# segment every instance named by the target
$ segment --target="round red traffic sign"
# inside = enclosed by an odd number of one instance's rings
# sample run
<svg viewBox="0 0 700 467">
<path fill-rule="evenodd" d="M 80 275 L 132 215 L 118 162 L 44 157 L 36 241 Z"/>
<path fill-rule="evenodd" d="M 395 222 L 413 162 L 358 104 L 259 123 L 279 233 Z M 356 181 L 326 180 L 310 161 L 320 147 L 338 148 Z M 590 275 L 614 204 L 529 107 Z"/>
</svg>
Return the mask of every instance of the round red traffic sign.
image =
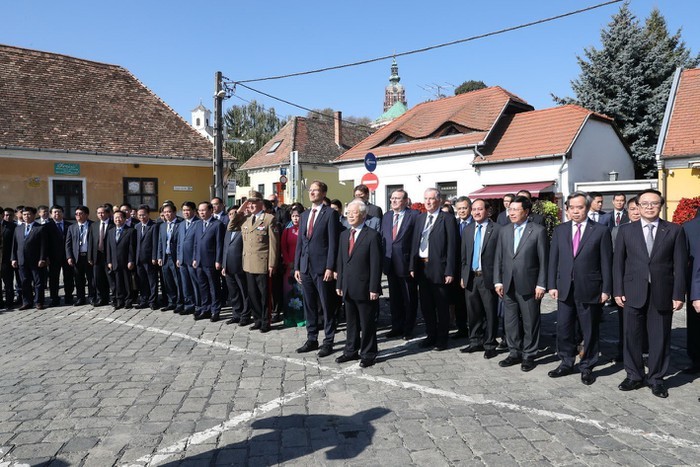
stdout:
<svg viewBox="0 0 700 467">
<path fill-rule="evenodd" d="M 279 179 L 279 182 L 283 184 L 286 184 L 288 181 L 287 177 L 285 175 L 281 175 Z"/>
<path fill-rule="evenodd" d="M 373 173 L 367 173 L 361 178 L 361 183 L 367 186 L 370 191 L 375 191 L 379 184 L 378 176 Z"/>
</svg>

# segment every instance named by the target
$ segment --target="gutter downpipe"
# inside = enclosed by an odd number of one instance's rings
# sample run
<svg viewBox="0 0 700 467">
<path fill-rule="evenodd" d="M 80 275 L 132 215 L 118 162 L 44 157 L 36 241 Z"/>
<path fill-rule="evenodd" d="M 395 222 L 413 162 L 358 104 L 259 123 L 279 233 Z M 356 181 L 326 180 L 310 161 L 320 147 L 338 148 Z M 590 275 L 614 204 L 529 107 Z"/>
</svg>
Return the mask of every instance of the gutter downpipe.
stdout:
<svg viewBox="0 0 700 467">
<path fill-rule="evenodd" d="M 558 181 L 557 181 L 560 192 L 564 195 L 563 188 L 563 170 L 567 163 L 567 158 L 566 153 L 562 155 L 562 163 L 558 170 Z M 562 223 L 566 221 L 565 214 L 565 210 L 563 207 L 564 200 L 562 199 L 561 219 Z"/>
</svg>

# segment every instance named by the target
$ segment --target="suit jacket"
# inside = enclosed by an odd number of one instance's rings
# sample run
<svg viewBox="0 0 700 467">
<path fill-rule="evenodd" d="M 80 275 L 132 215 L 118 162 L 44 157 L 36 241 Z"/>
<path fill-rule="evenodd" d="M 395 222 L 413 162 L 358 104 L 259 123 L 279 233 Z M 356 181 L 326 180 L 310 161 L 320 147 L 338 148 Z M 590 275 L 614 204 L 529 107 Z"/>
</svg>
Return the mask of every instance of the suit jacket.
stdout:
<svg viewBox="0 0 700 467">
<path fill-rule="evenodd" d="M 23 225 L 17 227 L 14 232 L 14 238 L 12 250 L 12 261 L 17 261 L 20 267 L 26 265 L 32 268 L 37 268 L 39 261 L 48 259 L 48 246 L 45 226 L 34 222 L 31 228 L 29 235 L 25 238 L 25 226 Z"/>
<path fill-rule="evenodd" d="M 282 231 L 285 229 L 291 220 L 291 216 L 289 210 L 281 207 L 276 207 L 274 211 L 274 216 Z"/>
<path fill-rule="evenodd" d="M 66 251 L 65 244 L 69 228 L 74 223 L 64 220 L 63 221 L 63 232 L 55 221 L 52 220 L 44 226 L 46 230 L 49 250 L 48 253 L 51 263 L 58 264 L 63 264 L 66 259 Z"/>
<path fill-rule="evenodd" d="M 223 267 L 225 268 L 227 275 L 239 274 L 243 272 L 242 260 L 243 250 L 243 237 L 241 231 L 237 230 L 238 231 L 227 231 L 225 234 L 223 260 Z"/>
<path fill-rule="evenodd" d="M 367 216 L 364 222 L 364 226 L 365 226 L 379 232 L 381 229 L 382 218 L 372 217 L 368 215 Z M 342 217 L 340 220 L 342 226 L 340 230 L 342 233 L 342 231 L 350 229 L 350 225 L 346 217 Z"/>
<path fill-rule="evenodd" d="M 404 213 L 396 238 L 392 240 L 393 222 L 394 211 L 388 211 L 382 218 L 381 232 L 383 240 L 384 253 L 383 260 L 383 272 L 386 274 L 393 274 L 399 277 L 409 277 L 409 271 L 413 234 L 416 220 L 420 212 L 407 208 Z"/>
<path fill-rule="evenodd" d="M 381 283 L 382 268 L 381 253 L 381 236 L 377 231 L 364 226 L 356 236 L 352 254 L 349 253 L 349 239 L 350 233 L 349 229 L 341 233 L 339 240 L 338 256 L 336 261 L 338 274 L 336 288 L 342 290 L 343 296 L 355 300 L 369 300 L 369 292 L 381 294 Z"/>
<path fill-rule="evenodd" d="M 512 222 L 510 222 L 510 218 L 508 216 L 507 210 L 503 210 L 505 211 L 500 212 L 497 218 L 496 222 L 500 225 L 508 225 Z"/>
<path fill-rule="evenodd" d="M 617 234 L 613 264 L 613 296 L 625 296 L 627 305 L 636 308 L 642 308 L 647 301 L 647 294 L 657 310 L 671 311 L 673 300 L 684 300 L 686 290 L 685 279 L 688 255 L 684 229 L 680 226 L 660 219 L 655 234 L 651 255 L 647 254 L 645 234 L 640 220 L 620 226 Z"/>
<path fill-rule="evenodd" d="M 494 288 L 493 275 L 496 248 L 498 241 L 498 237 L 502 226 L 490 220 L 483 231 L 482 229 L 481 246 L 481 268 L 484 284 L 486 288 L 490 289 Z M 470 222 L 464 230 L 461 241 L 461 277 L 467 290 L 473 290 L 474 272 L 471 267 L 474 253 L 474 241 L 476 226 L 476 222 Z"/>
<path fill-rule="evenodd" d="M 370 203 L 367 203 L 367 215 L 378 219 L 382 219 L 383 215 L 383 211 L 380 207 Z"/>
<path fill-rule="evenodd" d="M 530 217 L 529 215 L 528 221 L 537 224 L 544 226 L 545 226 L 545 221 L 544 217 L 540 214 L 531 212 Z"/>
<path fill-rule="evenodd" d="M 687 280 L 688 286 L 688 297 L 690 301 L 700 300 L 700 217 L 697 216 L 693 219 L 683 224 L 683 228 L 686 237 L 688 253 L 689 255 Z"/>
<path fill-rule="evenodd" d="M 106 262 L 112 265 L 112 271 L 128 270 L 128 263 L 136 263 L 136 230 L 125 225 L 122 229 L 118 242 L 116 239 L 117 228 L 109 229 L 105 241 Z"/>
<path fill-rule="evenodd" d="M 191 265 L 194 257 L 194 247 L 195 233 L 202 229 L 198 219 L 193 219 L 190 223 L 190 227 L 187 229 L 187 221 L 183 221 L 178 224 L 178 233 L 176 239 L 177 243 L 176 248 L 176 260 L 180 261 L 180 266 Z"/>
<path fill-rule="evenodd" d="M 548 244 L 546 230 L 542 225 L 528 221 L 521 236 L 517 251 L 514 251 L 514 236 L 515 224 L 503 227 L 499 233 L 494 266 L 494 284 L 503 284 L 505 293 L 511 292 L 512 287 L 517 294 L 525 296 L 534 294 L 537 285 L 546 290 L 547 284 L 547 274 Z"/>
<path fill-rule="evenodd" d="M 607 224 L 610 229 L 614 228 L 616 226 L 615 223 L 615 210 L 613 210 L 608 213 L 609 215 L 608 223 Z M 624 224 L 629 223 L 629 218 L 628 214 L 627 209 L 623 209 L 621 216 L 620 223 L 620 225 Z"/>
<path fill-rule="evenodd" d="M 224 211 L 217 217 L 215 213 L 212 217 L 216 219 L 217 219 L 224 224 L 224 226 L 228 225 L 230 218 L 229 220 L 228 214 Z"/>
<path fill-rule="evenodd" d="M 157 252 L 157 259 L 164 261 L 166 256 L 168 247 L 167 230 L 167 222 L 163 222 L 158 225 L 159 233 L 158 232 Z M 177 219 L 172 221 L 173 227 L 169 244 L 170 250 L 170 254 L 174 262 L 178 259 L 177 252 L 177 238 L 181 221 Z"/>
<path fill-rule="evenodd" d="M 151 264 L 153 260 L 157 259 L 158 227 L 154 221 L 149 219 L 145 226 L 145 231 L 142 223 L 139 223 L 132 227 L 135 231 L 136 239 L 136 264 Z"/>
<path fill-rule="evenodd" d="M 216 263 L 223 264 L 224 239 L 226 228 L 222 222 L 211 216 L 208 227 L 204 230 L 204 221 L 197 222 L 194 238 L 193 260 L 197 262 L 198 267 L 214 268 Z"/>
<path fill-rule="evenodd" d="M 101 222 L 100 220 L 93 222 L 90 228 L 91 232 L 89 236 L 88 249 L 88 260 L 94 263 L 97 257 L 98 248 Z M 105 241 L 107 236 L 107 233 L 115 227 L 113 221 L 110 219 L 107 224 L 105 235 Z M 106 247 L 104 244 L 103 247 L 106 251 Z"/>
<path fill-rule="evenodd" d="M 424 264 L 423 273 L 430 282 L 439 285 L 444 284 L 445 276 L 450 276 L 457 278 L 459 274 L 459 268 L 457 264 L 458 240 L 459 236 L 456 221 L 453 215 L 438 210 L 428 240 L 428 262 Z M 409 270 L 415 272 L 421 260 L 419 254 L 421 238 L 428 214 L 427 212 L 419 215 L 416 220 L 414 229 Z"/>
<path fill-rule="evenodd" d="M 77 221 L 71 225 L 67 231 L 65 247 L 67 259 L 72 259 L 77 262 L 80 255 L 80 242 L 81 238 L 80 231 L 80 226 Z M 88 219 L 85 223 L 87 232 L 86 235 L 85 240 L 88 246 L 88 252 L 89 250 L 89 244 L 92 233 L 91 232 L 91 226 L 94 221 Z"/>
<path fill-rule="evenodd" d="M 3 219 L 0 223 L 2 226 L 1 237 L 2 235 L 2 252 L 0 253 L 0 257 L 2 264 L 7 265 L 11 264 L 12 248 L 14 236 L 14 231 L 17 225 L 13 222 L 5 222 Z"/>
<path fill-rule="evenodd" d="M 573 288 L 575 302 L 596 304 L 600 302 L 601 293 L 612 294 L 612 243 L 610 231 L 607 226 L 588 220 L 575 257 L 573 253 L 572 221 L 561 224 L 554 229 L 550 251 L 548 274 L 548 290 L 558 289 L 559 300 L 564 301 L 568 299 Z"/>
<path fill-rule="evenodd" d="M 338 237 L 341 226 L 338 213 L 330 207 L 323 205 L 316 214 L 311 238 L 307 238 L 307 226 L 312 209 L 306 210 L 302 213 L 295 255 L 294 269 L 306 274 L 317 275 L 323 275 L 326 268 L 335 271 L 338 247 Z"/>
<path fill-rule="evenodd" d="M 243 270 L 252 274 L 267 274 L 269 268 L 276 268 L 279 264 L 279 254 L 280 237 L 278 225 L 274 216 L 263 212 L 253 221 L 252 216 L 247 216 L 241 227 L 241 231 L 243 238 Z"/>
</svg>

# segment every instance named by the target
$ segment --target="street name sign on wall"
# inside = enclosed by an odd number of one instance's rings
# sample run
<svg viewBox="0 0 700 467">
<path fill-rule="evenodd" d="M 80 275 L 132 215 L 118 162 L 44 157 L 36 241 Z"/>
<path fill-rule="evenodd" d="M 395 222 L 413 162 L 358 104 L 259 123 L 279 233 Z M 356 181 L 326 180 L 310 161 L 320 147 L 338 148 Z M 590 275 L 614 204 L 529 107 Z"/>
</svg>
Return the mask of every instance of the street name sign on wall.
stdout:
<svg viewBox="0 0 700 467">
<path fill-rule="evenodd" d="M 80 175 L 80 163 L 64 163 L 58 162 L 54 164 L 54 175 Z"/>
</svg>

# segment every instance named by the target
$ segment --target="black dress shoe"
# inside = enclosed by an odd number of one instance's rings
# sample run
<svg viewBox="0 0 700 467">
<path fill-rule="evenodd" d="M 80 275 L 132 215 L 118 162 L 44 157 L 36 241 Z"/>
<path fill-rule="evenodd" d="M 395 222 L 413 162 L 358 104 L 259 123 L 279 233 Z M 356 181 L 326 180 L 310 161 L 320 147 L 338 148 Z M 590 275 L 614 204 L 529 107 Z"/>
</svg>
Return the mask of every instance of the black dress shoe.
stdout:
<svg viewBox="0 0 700 467">
<path fill-rule="evenodd" d="M 239 326 L 241 327 L 245 327 L 251 324 L 251 322 L 250 318 L 241 318 L 239 322 Z"/>
<path fill-rule="evenodd" d="M 114 310 L 118 310 L 124 308 L 124 305 L 118 302 L 113 305 Z"/>
<path fill-rule="evenodd" d="M 375 360 L 373 359 L 362 359 L 360 363 L 360 367 L 363 368 L 365 368 L 373 366 L 375 364 Z"/>
<path fill-rule="evenodd" d="M 591 370 L 583 370 L 581 373 L 581 380 L 584 385 L 591 385 L 596 381 L 596 377 L 593 374 Z"/>
<path fill-rule="evenodd" d="M 109 304 L 109 300 L 105 299 L 101 300 L 99 300 L 95 306 L 105 306 Z"/>
<path fill-rule="evenodd" d="M 65 305 L 72 305 L 74 302 L 73 298 L 71 297 L 65 297 L 64 300 Z"/>
<path fill-rule="evenodd" d="M 144 309 L 148 307 L 148 305 L 144 303 L 140 303 L 133 307 L 136 309 Z"/>
<path fill-rule="evenodd" d="M 498 351 L 495 349 L 486 349 L 484 352 L 484 357 L 485 359 L 489 359 L 493 358 L 498 355 Z"/>
<path fill-rule="evenodd" d="M 297 354 L 298 353 L 305 353 L 313 351 L 318 349 L 319 345 L 317 341 L 307 340 L 304 345 L 296 349 Z"/>
<path fill-rule="evenodd" d="M 444 351 L 448 349 L 448 345 L 445 343 L 440 343 L 435 345 L 435 350 L 438 351 Z"/>
<path fill-rule="evenodd" d="M 410 341 L 412 338 L 412 336 L 410 335 L 405 335 L 401 338 L 405 341 Z"/>
<path fill-rule="evenodd" d="M 43 303 L 40 303 L 36 304 L 36 309 L 39 310 L 44 310 L 45 308 L 44 304 Z"/>
<path fill-rule="evenodd" d="M 196 321 L 204 319 L 211 318 L 211 313 L 209 312 L 202 312 L 204 313 L 195 314 L 194 319 Z"/>
<path fill-rule="evenodd" d="M 236 317 L 233 317 L 226 321 L 225 324 L 229 325 L 231 324 L 235 324 L 240 322 L 240 318 Z"/>
<path fill-rule="evenodd" d="M 551 378 L 557 378 L 566 376 L 572 374 L 573 370 L 572 368 L 560 365 L 560 366 L 555 369 L 548 372 L 548 376 Z"/>
<path fill-rule="evenodd" d="M 469 337 L 469 332 L 466 330 L 458 330 L 457 332 L 453 333 L 450 337 L 454 339 L 462 338 L 466 338 Z"/>
<path fill-rule="evenodd" d="M 252 330 L 256 330 L 261 329 L 262 326 L 260 321 L 256 321 L 250 329 Z"/>
<path fill-rule="evenodd" d="M 82 306 L 86 304 L 86 303 L 85 299 L 77 299 L 73 304 L 73 306 Z"/>
<path fill-rule="evenodd" d="M 32 309 L 32 305 L 28 304 L 24 304 L 17 309 L 22 311 L 30 309 L 31 307 Z"/>
<path fill-rule="evenodd" d="M 218 322 L 220 319 L 219 314 L 214 314 L 210 319 L 211 322 Z"/>
<path fill-rule="evenodd" d="M 435 340 L 427 338 L 426 338 L 420 342 L 419 345 L 420 348 L 431 348 L 435 346 Z"/>
<path fill-rule="evenodd" d="M 404 334 L 402 333 L 404 332 L 391 330 L 384 335 L 384 337 L 388 339 L 401 337 Z"/>
<path fill-rule="evenodd" d="M 668 396 L 668 391 L 664 384 L 662 383 L 651 384 L 651 390 L 653 395 L 660 398 L 667 398 Z"/>
<path fill-rule="evenodd" d="M 322 358 L 328 356 L 333 353 L 333 349 L 331 345 L 327 345 L 325 344 L 320 347 L 318 354 L 318 357 Z"/>
<path fill-rule="evenodd" d="M 499 364 L 500 367 L 508 367 L 523 363 L 522 362 L 522 358 L 518 357 L 513 357 L 509 356 L 505 358 L 506 359 L 500 361 Z"/>
<path fill-rule="evenodd" d="M 162 307 L 160 311 L 166 312 L 164 311 L 171 311 L 175 309 L 175 307 L 170 305 L 169 305 Z"/>
<path fill-rule="evenodd" d="M 503 339 L 498 343 L 497 348 L 497 350 L 501 350 L 508 349 L 508 347 L 507 343 L 505 339 Z"/>
<path fill-rule="evenodd" d="M 693 366 L 688 367 L 681 370 L 682 373 L 692 375 L 700 373 L 700 366 L 693 365 Z"/>
<path fill-rule="evenodd" d="M 260 328 L 260 332 L 263 333 L 267 333 L 271 330 L 271 326 L 268 322 L 267 324 L 263 324 Z"/>
<path fill-rule="evenodd" d="M 351 355 L 347 355 L 343 354 L 335 359 L 336 363 L 345 363 L 351 361 L 360 359 L 358 354 Z"/>
<path fill-rule="evenodd" d="M 536 366 L 534 359 L 528 358 L 522 360 L 521 369 L 524 372 L 528 372 L 534 369 Z"/>
<path fill-rule="evenodd" d="M 461 353 L 473 353 L 479 351 L 484 351 L 484 349 L 483 345 L 478 345 L 470 344 L 465 347 L 461 349 L 460 350 Z"/>
<path fill-rule="evenodd" d="M 126 309 L 132 309 L 133 307 L 133 306 L 132 302 L 125 302 L 124 307 Z"/>
<path fill-rule="evenodd" d="M 60 299 L 53 299 L 52 301 L 51 299 L 50 306 L 52 307 L 56 307 L 60 306 Z"/>
<path fill-rule="evenodd" d="M 644 382 L 640 381 L 636 381 L 629 379 L 631 378 L 626 378 L 618 385 L 618 389 L 622 391 L 630 391 L 638 389 L 642 387 Z"/>
</svg>

